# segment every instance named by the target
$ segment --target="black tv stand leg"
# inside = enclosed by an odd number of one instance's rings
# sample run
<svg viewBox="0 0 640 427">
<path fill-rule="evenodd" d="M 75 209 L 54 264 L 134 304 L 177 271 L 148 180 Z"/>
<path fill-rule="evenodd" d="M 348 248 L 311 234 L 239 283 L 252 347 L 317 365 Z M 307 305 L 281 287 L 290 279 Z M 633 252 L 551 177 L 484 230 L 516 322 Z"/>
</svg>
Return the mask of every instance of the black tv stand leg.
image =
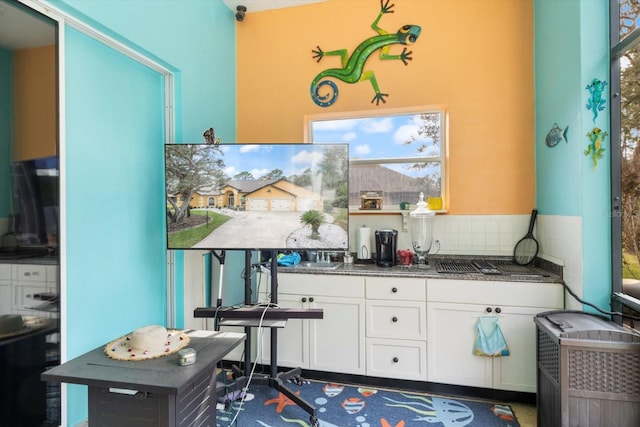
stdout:
<svg viewBox="0 0 640 427">
<path fill-rule="evenodd" d="M 306 412 L 309 413 L 312 426 L 318 426 L 317 412 L 316 408 L 310 403 L 296 394 L 286 386 L 286 383 L 290 378 L 301 377 L 301 369 L 296 368 L 285 372 L 280 373 L 274 377 L 270 378 L 269 385 L 286 396 Z"/>
</svg>

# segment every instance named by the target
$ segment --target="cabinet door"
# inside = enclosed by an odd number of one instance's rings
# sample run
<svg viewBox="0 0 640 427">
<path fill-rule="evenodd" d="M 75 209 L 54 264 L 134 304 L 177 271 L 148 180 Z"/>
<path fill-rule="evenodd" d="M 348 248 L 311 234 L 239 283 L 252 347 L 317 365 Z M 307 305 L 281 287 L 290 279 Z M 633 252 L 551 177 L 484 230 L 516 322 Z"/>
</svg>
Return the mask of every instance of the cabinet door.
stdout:
<svg viewBox="0 0 640 427">
<path fill-rule="evenodd" d="M 502 311 L 500 321 L 501 328 L 510 351 L 510 356 L 494 358 L 494 387 L 498 389 L 536 393 L 536 328 L 533 320 L 536 314 L 545 311 L 551 310 L 553 308 L 539 308 L 505 307 L 501 306 Z"/>
<path fill-rule="evenodd" d="M 309 325 L 310 349 L 310 368 L 315 370 L 356 374 L 365 374 L 365 347 L 364 343 L 365 331 L 365 315 L 364 300 L 355 298 L 320 297 L 313 297 L 312 307 L 323 309 L 323 319 L 313 320 L 308 321 Z"/>
<path fill-rule="evenodd" d="M 427 342 L 428 380 L 434 382 L 481 387 L 491 387 L 493 383 L 492 372 L 492 358 L 477 356 L 472 354 L 476 333 L 475 326 L 479 316 L 483 314 L 484 307 L 471 304 L 461 304 L 430 302 L 427 306 L 427 323 L 428 337 Z"/>
<path fill-rule="evenodd" d="M 8 314 L 13 313 L 13 304 L 12 289 L 13 287 L 10 281 L 4 281 L 0 280 L 0 314 Z"/>
</svg>

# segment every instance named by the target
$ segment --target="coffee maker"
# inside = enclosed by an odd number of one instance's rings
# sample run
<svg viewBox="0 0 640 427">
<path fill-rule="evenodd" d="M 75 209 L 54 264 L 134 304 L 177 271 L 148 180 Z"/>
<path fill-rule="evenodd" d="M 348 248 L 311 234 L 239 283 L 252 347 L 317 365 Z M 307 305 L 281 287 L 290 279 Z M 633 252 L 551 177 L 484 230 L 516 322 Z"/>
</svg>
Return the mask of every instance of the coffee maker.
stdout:
<svg viewBox="0 0 640 427">
<path fill-rule="evenodd" d="M 384 229 L 375 231 L 376 257 L 377 265 L 381 267 L 391 267 L 395 265 L 396 260 L 397 230 Z"/>
</svg>

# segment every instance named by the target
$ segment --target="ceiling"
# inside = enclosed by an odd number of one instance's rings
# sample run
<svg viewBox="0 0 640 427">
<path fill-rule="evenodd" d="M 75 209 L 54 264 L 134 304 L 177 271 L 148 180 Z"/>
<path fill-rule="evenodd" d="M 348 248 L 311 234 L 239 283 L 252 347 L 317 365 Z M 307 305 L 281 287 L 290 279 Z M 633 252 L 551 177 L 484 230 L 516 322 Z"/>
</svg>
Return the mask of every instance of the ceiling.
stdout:
<svg viewBox="0 0 640 427">
<path fill-rule="evenodd" d="M 299 6 L 313 3 L 317 3 L 326 1 L 328 0 L 223 0 L 226 5 L 234 12 L 237 10 L 237 6 L 241 5 L 246 7 L 247 9 L 246 13 L 256 12 L 261 11 L 289 7 Z"/>
<path fill-rule="evenodd" d="M 53 21 L 47 22 L 46 18 L 38 16 L 37 12 L 32 12 L 16 5 L 0 0 L 0 48 L 12 50 L 38 47 L 55 43 L 56 37 L 56 30 Z M 222 0 L 234 13 L 238 5 L 247 7 L 246 13 L 297 6 L 327 1 L 328 0 Z"/>
<path fill-rule="evenodd" d="M 0 47 L 11 50 L 38 47 L 48 45 L 55 43 L 56 37 L 56 28 L 52 21 L 47 18 L 40 18 L 36 12 L 32 13 L 24 9 L 0 0 Z"/>
</svg>

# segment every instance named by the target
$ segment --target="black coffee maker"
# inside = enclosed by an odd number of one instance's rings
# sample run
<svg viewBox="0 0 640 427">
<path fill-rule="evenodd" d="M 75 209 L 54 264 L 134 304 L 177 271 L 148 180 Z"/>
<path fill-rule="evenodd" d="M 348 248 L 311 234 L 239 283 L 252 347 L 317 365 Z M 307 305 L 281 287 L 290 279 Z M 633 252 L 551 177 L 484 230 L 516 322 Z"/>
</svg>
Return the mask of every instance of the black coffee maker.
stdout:
<svg viewBox="0 0 640 427">
<path fill-rule="evenodd" d="M 398 230 L 383 229 L 385 230 L 376 230 L 375 233 L 376 255 L 377 265 L 381 267 L 391 267 L 395 265 L 396 261 L 397 231 Z"/>
</svg>

